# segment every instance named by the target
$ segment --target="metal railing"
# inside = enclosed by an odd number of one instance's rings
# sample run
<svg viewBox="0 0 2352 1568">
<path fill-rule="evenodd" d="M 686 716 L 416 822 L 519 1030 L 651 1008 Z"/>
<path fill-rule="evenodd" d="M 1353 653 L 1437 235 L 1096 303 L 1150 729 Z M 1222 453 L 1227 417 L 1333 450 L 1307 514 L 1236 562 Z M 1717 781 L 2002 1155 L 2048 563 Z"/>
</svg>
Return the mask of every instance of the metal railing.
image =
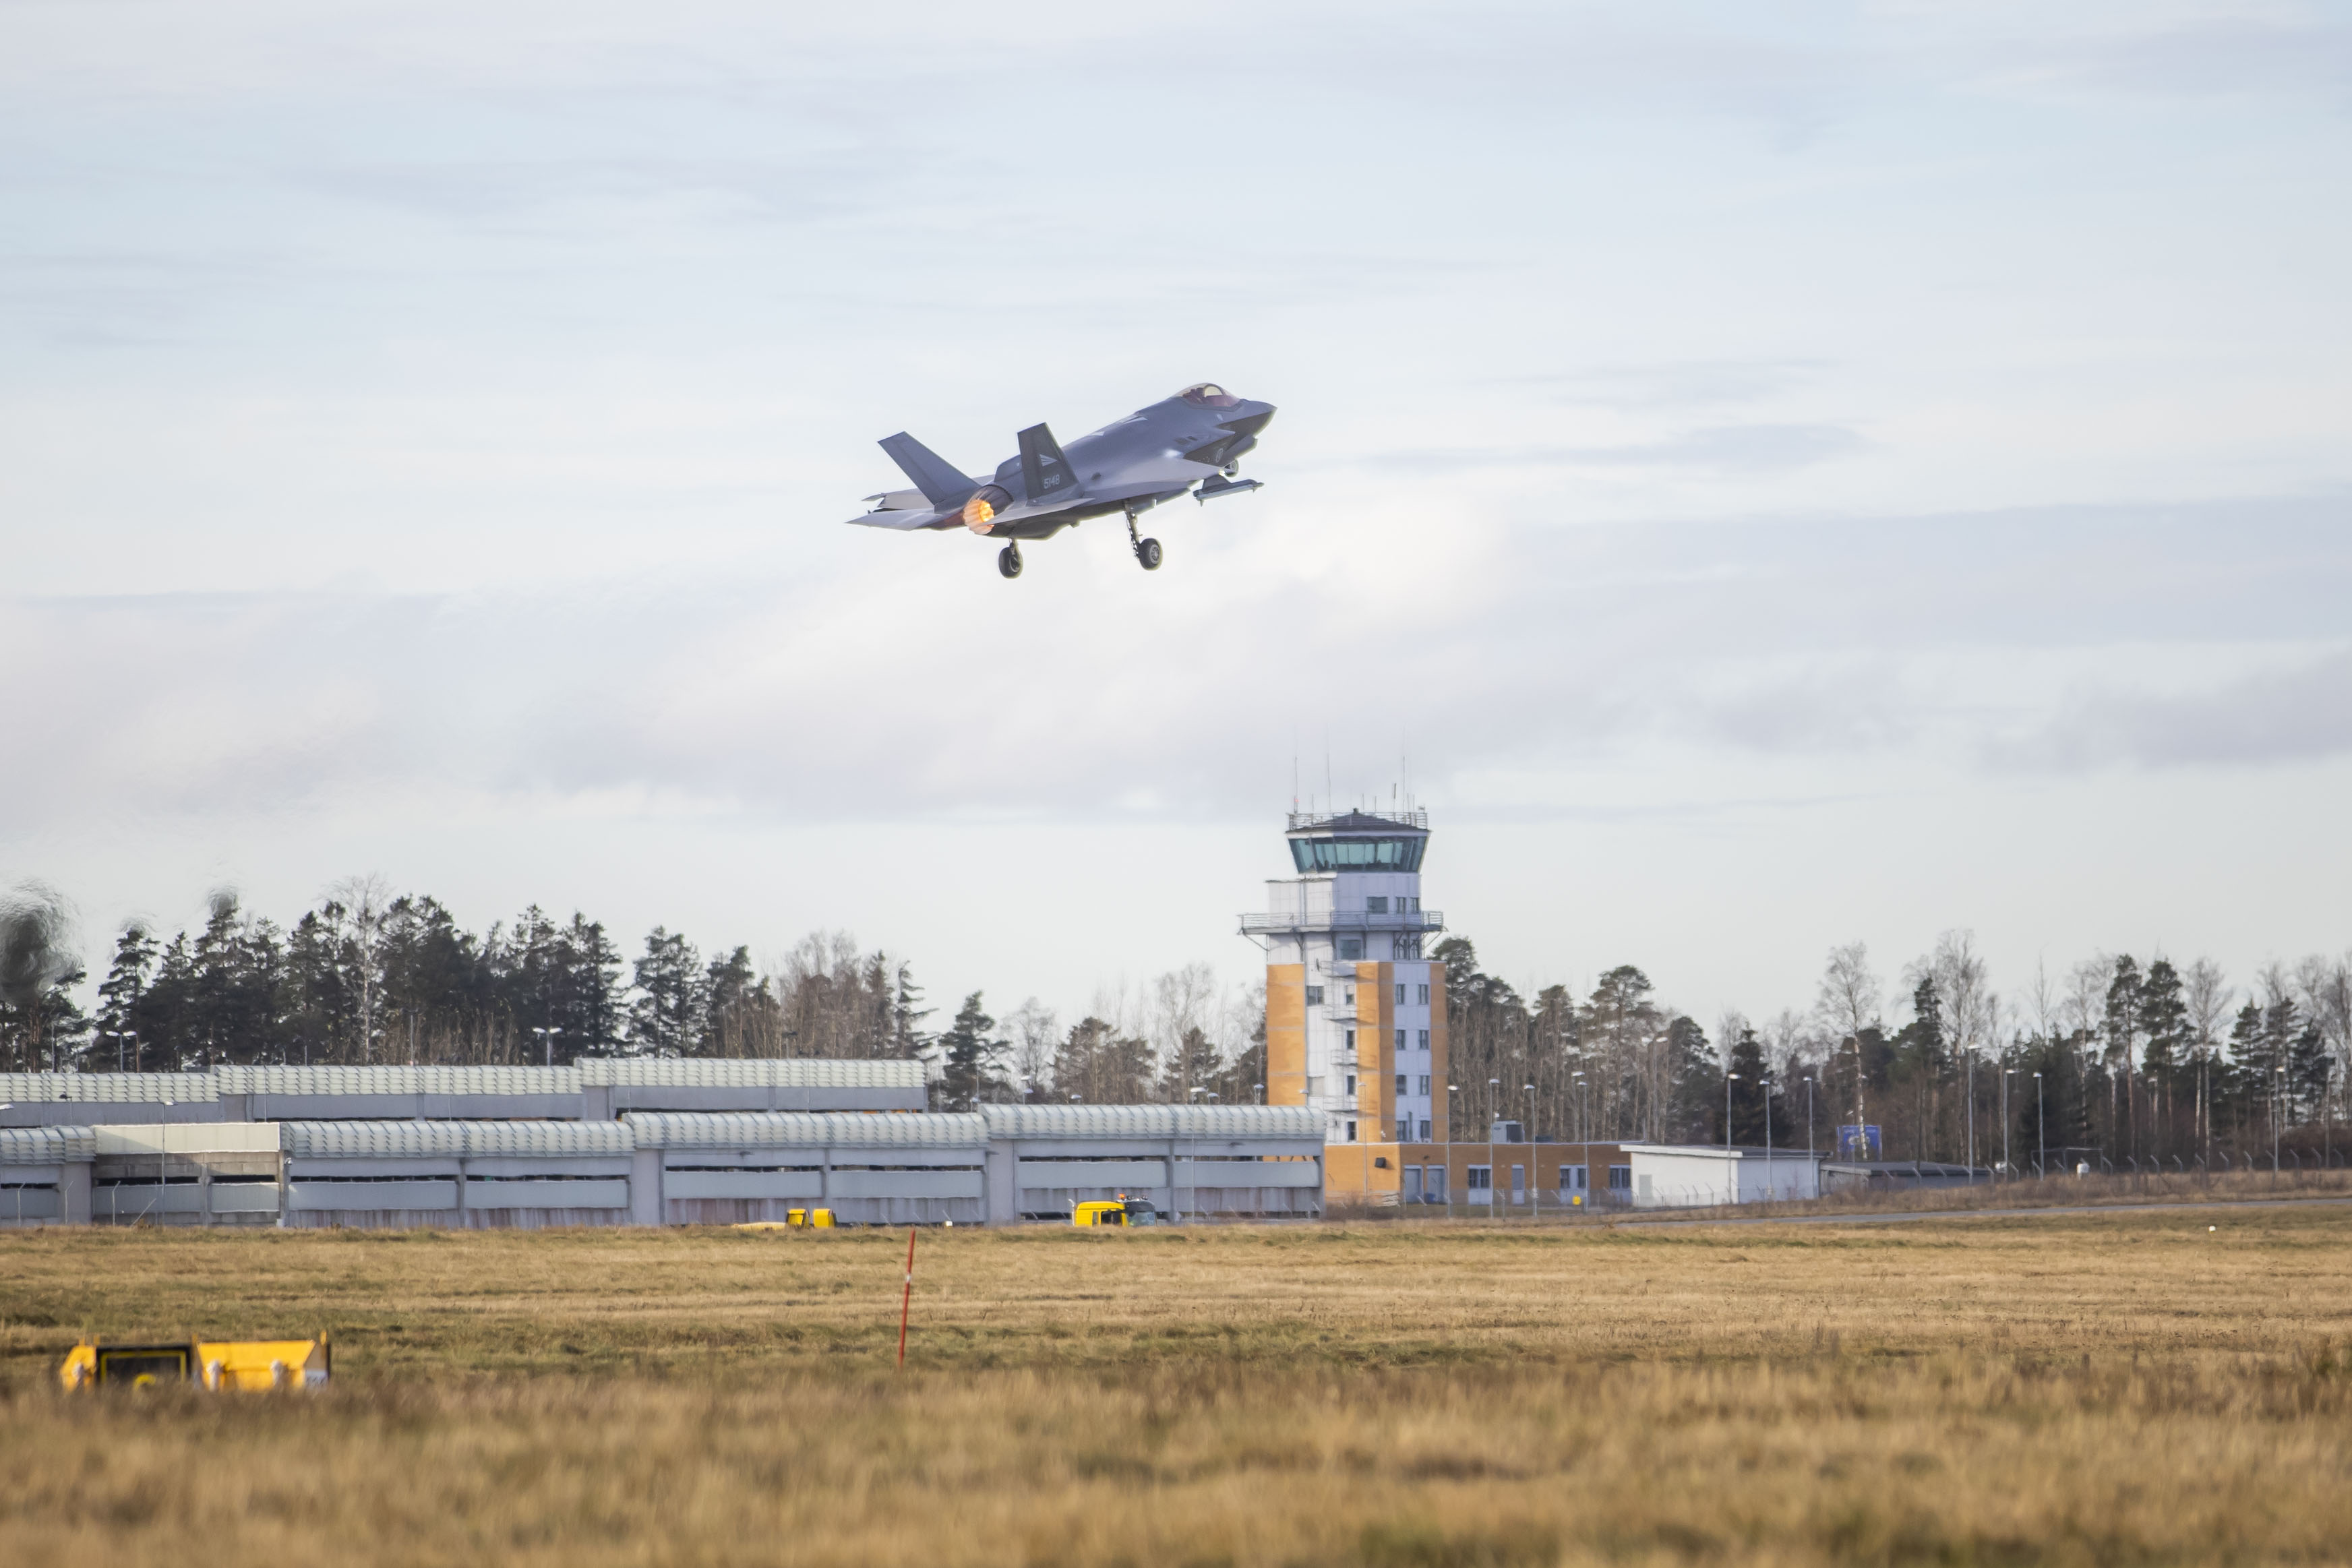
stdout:
<svg viewBox="0 0 2352 1568">
<path fill-rule="evenodd" d="M 1428 828 L 1428 814 L 1425 808 L 1401 809 L 1328 811 L 1288 814 L 1288 831 L 1310 829 L 1349 816 L 1367 818 L 1404 827 L 1424 830 Z"/>
<path fill-rule="evenodd" d="M 1240 916 L 1243 934 L 1303 932 L 1327 931 L 1434 931 L 1444 928 L 1444 917 L 1441 911 L 1425 910 L 1376 912 L 1365 910 L 1335 910 L 1317 911 L 1252 913 Z"/>
</svg>

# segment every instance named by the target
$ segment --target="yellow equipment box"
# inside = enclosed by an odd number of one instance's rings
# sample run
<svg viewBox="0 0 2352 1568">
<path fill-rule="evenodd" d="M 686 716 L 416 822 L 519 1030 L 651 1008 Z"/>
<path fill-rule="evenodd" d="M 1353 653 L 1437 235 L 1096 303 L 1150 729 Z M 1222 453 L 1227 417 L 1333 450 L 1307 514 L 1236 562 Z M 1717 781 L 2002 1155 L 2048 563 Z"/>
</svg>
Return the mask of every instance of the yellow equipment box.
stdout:
<svg viewBox="0 0 2352 1568">
<path fill-rule="evenodd" d="M 80 1342 L 60 1367 L 60 1380 L 68 1391 L 103 1386 L 147 1387 L 170 1383 L 195 1384 L 210 1391 L 321 1387 L 330 1380 L 332 1349 L 324 1332 L 313 1339 L 264 1342 Z"/>
</svg>

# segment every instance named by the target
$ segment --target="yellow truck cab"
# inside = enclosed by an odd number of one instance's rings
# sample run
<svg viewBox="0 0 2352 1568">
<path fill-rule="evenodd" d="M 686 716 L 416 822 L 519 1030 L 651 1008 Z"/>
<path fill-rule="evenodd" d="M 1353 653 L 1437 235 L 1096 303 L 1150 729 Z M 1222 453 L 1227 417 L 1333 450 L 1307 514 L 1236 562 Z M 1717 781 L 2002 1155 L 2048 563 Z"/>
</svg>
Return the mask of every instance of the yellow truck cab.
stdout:
<svg viewBox="0 0 2352 1568">
<path fill-rule="evenodd" d="M 1116 1200 L 1088 1202 L 1076 1205 L 1073 1210 L 1072 1224 L 1076 1226 L 1151 1226 L 1159 1223 L 1156 1207 L 1148 1201 L 1124 1198 Z"/>
<path fill-rule="evenodd" d="M 83 1342 L 76 1346 L 59 1370 L 60 1381 L 69 1392 L 105 1386 L 147 1387 L 162 1384 L 194 1384 L 209 1391 L 317 1388 L 325 1385 L 331 1374 L 331 1351 L 325 1333 L 314 1339 L 268 1342 L 181 1342 L 137 1343 Z"/>
</svg>

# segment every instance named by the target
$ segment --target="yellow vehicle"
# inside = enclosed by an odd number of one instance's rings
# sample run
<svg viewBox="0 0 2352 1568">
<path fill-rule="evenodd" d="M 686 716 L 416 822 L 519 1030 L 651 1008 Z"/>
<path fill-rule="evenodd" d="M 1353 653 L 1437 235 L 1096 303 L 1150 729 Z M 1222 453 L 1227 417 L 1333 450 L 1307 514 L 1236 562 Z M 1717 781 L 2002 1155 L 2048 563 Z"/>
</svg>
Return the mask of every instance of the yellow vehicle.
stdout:
<svg viewBox="0 0 2352 1568">
<path fill-rule="evenodd" d="M 1123 1194 L 1118 1199 L 1110 1201 L 1093 1201 L 1076 1205 L 1072 1215 L 1072 1224 L 1076 1226 L 1153 1226 L 1159 1222 L 1157 1208 L 1148 1201 L 1126 1198 Z"/>
<path fill-rule="evenodd" d="M 823 1228 L 836 1227 L 832 1210 L 825 1208 L 810 1209 L 793 1208 L 788 1210 L 785 1221 L 740 1222 L 731 1227 L 750 1231 L 766 1231 L 810 1226 Z"/>
<path fill-rule="evenodd" d="M 266 1342 L 81 1342 L 75 1347 L 60 1368 L 60 1381 L 69 1392 L 105 1386 L 149 1387 L 165 1384 L 195 1384 L 209 1391 L 319 1388 L 328 1382 L 331 1369 L 331 1347 L 324 1332 L 313 1339 Z"/>
</svg>

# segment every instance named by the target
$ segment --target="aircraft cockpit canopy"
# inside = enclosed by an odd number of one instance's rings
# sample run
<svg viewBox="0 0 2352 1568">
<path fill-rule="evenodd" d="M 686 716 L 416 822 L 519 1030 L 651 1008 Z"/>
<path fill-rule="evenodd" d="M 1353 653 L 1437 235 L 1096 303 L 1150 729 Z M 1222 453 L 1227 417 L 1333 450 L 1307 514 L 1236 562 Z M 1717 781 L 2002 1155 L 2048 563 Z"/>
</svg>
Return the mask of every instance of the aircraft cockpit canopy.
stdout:
<svg viewBox="0 0 2352 1568">
<path fill-rule="evenodd" d="M 1196 406 L 1223 409 L 1236 406 L 1241 400 L 1215 384 L 1202 383 L 1186 388 L 1179 395 L 1188 404 Z"/>
</svg>

